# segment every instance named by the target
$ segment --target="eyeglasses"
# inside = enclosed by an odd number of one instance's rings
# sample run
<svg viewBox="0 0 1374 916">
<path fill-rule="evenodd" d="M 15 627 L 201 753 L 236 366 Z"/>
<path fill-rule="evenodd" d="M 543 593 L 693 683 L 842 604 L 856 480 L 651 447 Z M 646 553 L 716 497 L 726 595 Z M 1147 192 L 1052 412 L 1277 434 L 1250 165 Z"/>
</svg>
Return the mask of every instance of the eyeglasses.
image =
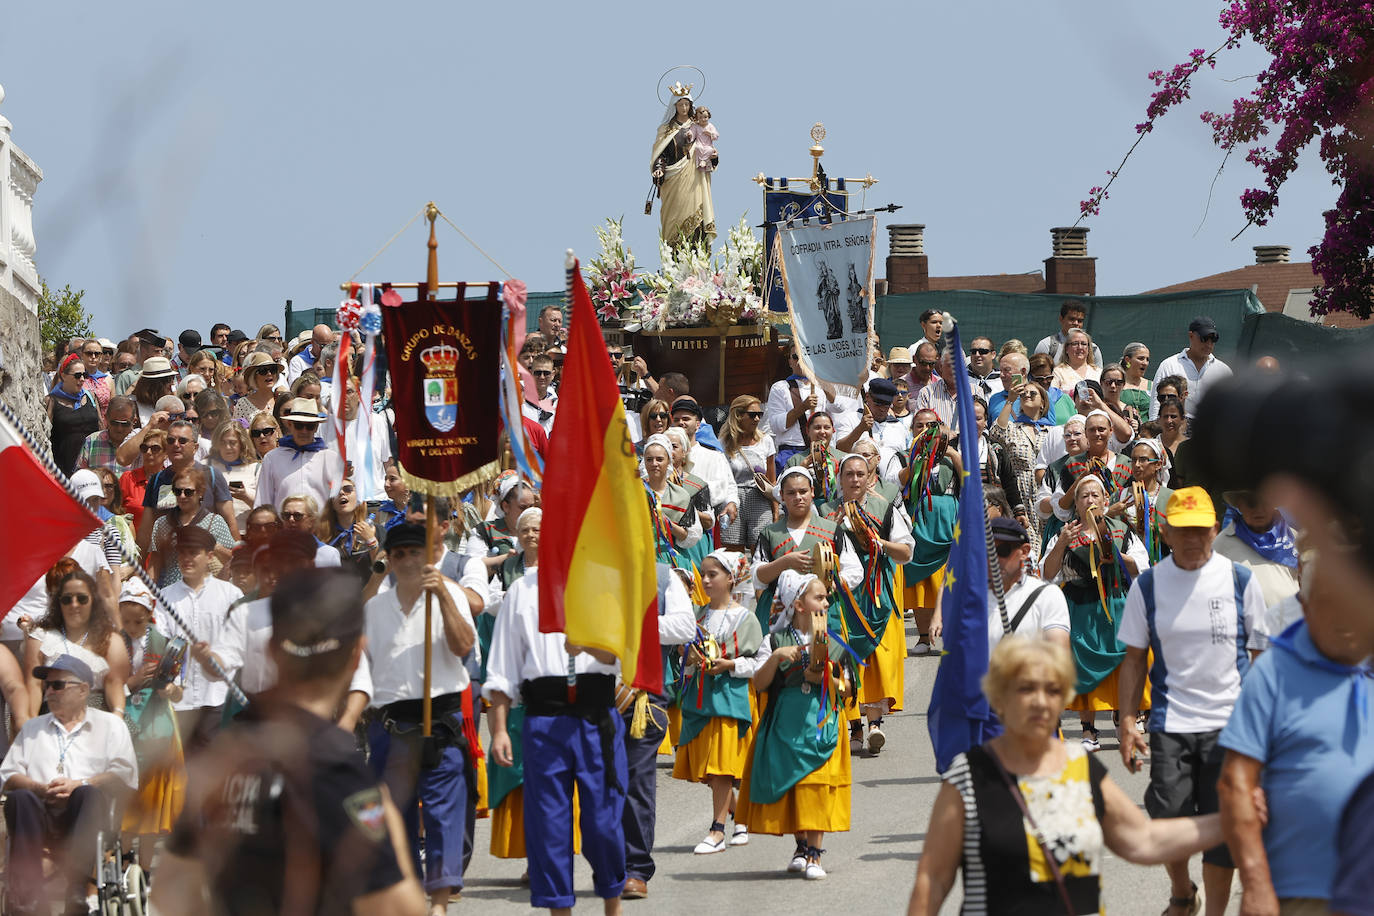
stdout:
<svg viewBox="0 0 1374 916">
<path fill-rule="evenodd" d="M 60 596 L 59 601 L 63 606 L 78 605 L 85 605 L 90 603 L 91 597 L 89 594 L 67 594 Z"/>
<path fill-rule="evenodd" d="M 990 355 L 995 352 L 993 349 L 987 348 L 979 348 L 975 347 L 970 349 L 971 355 Z"/>
<path fill-rule="evenodd" d="M 178 488 L 174 487 L 173 490 L 174 494 L 179 497 L 190 497 L 196 495 L 196 488 Z"/>
<path fill-rule="evenodd" d="M 252 438 L 260 438 L 273 436 L 277 436 L 277 430 L 270 427 L 263 427 L 249 431 Z"/>
<path fill-rule="evenodd" d="M 53 691 L 60 691 L 69 686 L 80 686 L 81 682 L 62 680 L 44 680 L 45 689 Z"/>
<path fill-rule="evenodd" d="M 1203 341 L 1206 342 L 1216 343 L 1219 339 L 1219 335 L 1214 333 L 1212 334 L 1203 335 L 1199 338 Z"/>
<path fill-rule="evenodd" d="M 282 342 L 283 338 L 281 335 L 270 335 L 266 337 L 265 336 L 264 340 L 276 342 Z"/>
<path fill-rule="evenodd" d="M 1124 385 L 1124 379 L 1114 379 L 1103 379 L 1102 384 L 1107 387 L 1120 387 Z"/>
<path fill-rule="evenodd" d="M 760 420 L 764 415 L 763 411 L 746 411 L 745 415 L 755 420 Z"/>
<path fill-rule="evenodd" d="M 183 445 L 190 444 L 193 440 L 187 437 L 169 436 L 168 438 L 168 442 Z"/>
<path fill-rule="evenodd" d="M 92 351 L 88 350 L 89 351 L 84 351 L 83 355 L 88 358 L 95 359 L 102 357 L 104 351 L 100 350 L 96 350 Z"/>
<path fill-rule="evenodd" d="M 648 415 L 648 419 L 653 420 L 670 419 L 670 415 L 668 412 L 660 411 L 651 413 Z"/>
<path fill-rule="evenodd" d="M 920 360 L 919 363 L 923 368 L 934 369 L 938 364 L 938 360 Z"/>
<path fill-rule="evenodd" d="M 195 424 L 199 423 L 200 419 L 199 415 L 190 413 L 187 413 L 182 416 L 186 421 Z"/>
<path fill-rule="evenodd" d="M 109 419 L 108 424 L 113 426 L 126 427 L 132 427 L 132 420 L 125 420 Z"/>
<path fill-rule="evenodd" d="M 613 351 L 608 353 L 609 358 L 613 360 L 619 360 L 623 359 L 623 352 Z"/>
<path fill-rule="evenodd" d="M 306 513 L 298 511 L 290 512 L 285 511 L 281 513 L 281 517 L 285 520 L 290 521 L 303 521 L 306 517 Z"/>
<path fill-rule="evenodd" d="M 261 366 L 256 368 L 255 372 L 259 374 L 280 375 L 280 368 L 274 365 L 272 366 Z"/>
</svg>

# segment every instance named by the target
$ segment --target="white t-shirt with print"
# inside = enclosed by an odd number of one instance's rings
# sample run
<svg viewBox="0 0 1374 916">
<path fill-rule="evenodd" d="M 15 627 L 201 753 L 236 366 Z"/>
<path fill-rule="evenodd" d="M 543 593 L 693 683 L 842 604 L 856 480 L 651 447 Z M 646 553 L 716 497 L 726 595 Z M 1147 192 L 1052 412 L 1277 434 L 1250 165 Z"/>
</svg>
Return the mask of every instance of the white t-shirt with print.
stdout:
<svg viewBox="0 0 1374 916">
<path fill-rule="evenodd" d="M 1233 562 L 1216 553 L 1198 570 L 1181 570 L 1170 556 L 1152 568 L 1155 603 L 1155 632 L 1153 641 L 1139 578 L 1131 585 L 1117 636 L 1126 646 L 1156 650 L 1151 672 L 1152 704 L 1149 731 L 1190 734 L 1220 730 L 1226 725 L 1240 690 L 1243 670 L 1248 670 L 1248 650 L 1261 651 L 1267 644 L 1266 607 L 1259 582 L 1251 575 L 1243 595 L 1242 613 L 1236 608 Z M 1243 614 L 1245 632 L 1243 646 L 1238 645 L 1237 624 Z"/>
</svg>

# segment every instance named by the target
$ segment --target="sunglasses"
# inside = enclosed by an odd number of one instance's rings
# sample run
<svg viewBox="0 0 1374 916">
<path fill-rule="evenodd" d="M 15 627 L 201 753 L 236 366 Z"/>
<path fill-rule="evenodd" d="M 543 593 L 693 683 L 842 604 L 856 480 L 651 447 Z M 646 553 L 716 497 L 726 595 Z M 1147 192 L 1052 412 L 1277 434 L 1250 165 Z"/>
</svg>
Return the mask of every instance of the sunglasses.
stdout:
<svg viewBox="0 0 1374 916">
<path fill-rule="evenodd" d="M 264 339 L 268 341 L 278 342 L 282 342 L 283 338 L 281 335 L 270 335 Z"/>
<path fill-rule="evenodd" d="M 71 372 L 67 374 L 73 378 L 83 380 L 89 376 L 86 372 Z"/>
<path fill-rule="evenodd" d="M 69 686 L 80 686 L 81 682 L 62 680 L 44 680 L 45 689 L 53 691 L 60 691 Z"/>
<path fill-rule="evenodd" d="M 670 419 L 670 413 L 661 411 L 649 414 L 648 417 L 651 420 Z"/>
<path fill-rule="evenodd" d="M 105 493 L 111 493 L 115 492 L 117 488 L 114 484 L 106 483 L 102 484 L 102 488 Z"/>
<path fill-rule="evenodd" d="M 533 370 L 531 374 L 536 377 L 550 377 L 554 374 L 552 370 Z"/>
<path fill-rule="evenodd" d="M 1032 376 L 1032 380 L 1046 386 L 1053 381 L 1053 374 L 1038 376 Z"/>
<path fill-rule="evenodd" d="M 83 355 L 88 358 L 93 359 L 99 358 L 103 356 L 103 351 L 96 350 L 98 351 L 85 351 Z"/>
<path fill-rule="evenodd" d="M 934 360 L 920 360 L 919 363 L 923 368 L 933 369 L 938 365 L 938 361 Z"/>
<path fill-rule="evenodd" d="M 302 430 L 313 431 L 319 427 L 319 422 L 291 421 L 295 428 Z"/>
<path fill-rule="evenodd" d="M 356 492 L 354 487 L 349 486 L 345 486 L 340 488 L 339 493 L 341 495 L 352 495 Z"/>
<path fill-rule="evenodd" d="M 1201 337 L 1200 339 L 1205 342 L 1209 342 L 1216 343 L 1219 339 L 1219 334 L 1209 334 Z"/>
<path fill-rule="evenodd" d="M 168 438 L 168 442 L 184 445 L 192 443 L 192 439 L 186 437 L 170 436 Z"/>
<path fill-rule="evenodd" d="M 305 512 L 295 511 L 293 512 L 282 512 L 281 515 L 284 520 L 293 521 L 303 521 L 306 517 Z"/>
<path fill-rule="evenodd" d="M 280 375 L 280 368 L 276 366 L 264 366 L 255 368 L 255 372 L 259 374 Z"/>
<path fill-rule="evenodd" d="M 970 349 L 971 354 L 976 355 L 990 355 L 995 352 L 993 349 L 987 348 L 975 348 Z"/>
<path fill-rule="evenodd" d="M 1124 385 L 1124 380 L 1120 379 L 1102 379 L 1102 384 L 1107 387 L 1120 387 Z"/>
<path fill-rule="evenodd" d="M 755 420 L 760 420 L 764 415 L 763 411 L 746 411 L 745 415 Z"/>
<path fill-rule="evenodd" d="M 91 596 L 87 594 L 68 594 L 60 596 L 59 601 L 63 606 L 78 605 L 85 605 L 91 602 Z"/>
<path fill-rule="evenodd" d="M 196 495 L 196 488 L 179 488 L 173 487 L 173 493 L 179 497 L 190 497 Z"/>
<path fill-rule="evenodd" d="M 623 359 L 623 352 L 609 352 L 608 354 L 611 360 L 619 360 Z"/>
<path fill-rule="evenodd" d="M 249 431 L 252 438 L 262 438 L 277 435 L 277 430 L 273 428 L 263 427 Z"/>
<path fill-rule="evenodd" d="M 153 443 L 149 444 L 142 444 L 139 448 L 140 452 L 146 452 L 161 451 L 162 447 L 160 444 Z"/>
</svg>

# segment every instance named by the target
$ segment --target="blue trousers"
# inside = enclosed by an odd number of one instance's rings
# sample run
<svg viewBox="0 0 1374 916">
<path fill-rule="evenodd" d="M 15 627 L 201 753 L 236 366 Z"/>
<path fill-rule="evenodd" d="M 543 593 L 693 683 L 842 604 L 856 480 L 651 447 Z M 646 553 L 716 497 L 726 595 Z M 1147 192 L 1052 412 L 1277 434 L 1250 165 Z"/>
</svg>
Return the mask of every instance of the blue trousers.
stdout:
<svg viewBox="0 0 1374 916">
<path fill-rule="evenodd" d="M 657 753 L 666 729 L 659 725 L 651 712 L 643 738 L 629 737 L 627 725 L 624 742 L 628 771 L 624 812 L 622 820 L 626 850 L 626 875 L 647 882 L 653 877 L 656 869 L 652 855 L 655 833 Z"/>
<path fill-rule="evenodd" d="M 523 725 L 524 791 L 524 818 L 532 908 L 568 908 L 574 906 L 572 796 L 576 782 L 581 810 L 582 854 L 592 866 L 595 893 L 604 900 L 620 897 L 626 877 L 626 846 L 622 822 L 627 778 L 623 719 L 611 709 L 615 733 L 610 743 L 611 759 L 607 759 L 598 727 L 574 716 L 527 716 Z"/>
<path fill-rule="evenodd" d="M 789 445 L 778 447 L 775 457 L 775 466 L 777 475 L 780 477 L 789 460 L 796 455 L 809 452 L 809 446 L 794 446 Z"/>
<path fill-rule="evenodd" d="M 402 814 L 410 843 L 413 862 L 427 892 L 463 886 L 464 856 L 467 826 L 473 818 L 473 805 L 470 799 L 465 755 L 459 747 L 442 748 L 439 765 L 430 769 L 421 769 L 421 737 L 418 729 L 404 736 L 393 735 L 378 722 L 372 722 L 367 729 L 373 770 L 387 788 Z M 421 817 L 424 825 L 425 854 L 423 864 L 420 859 L 418 842 Z"/>
</svg>

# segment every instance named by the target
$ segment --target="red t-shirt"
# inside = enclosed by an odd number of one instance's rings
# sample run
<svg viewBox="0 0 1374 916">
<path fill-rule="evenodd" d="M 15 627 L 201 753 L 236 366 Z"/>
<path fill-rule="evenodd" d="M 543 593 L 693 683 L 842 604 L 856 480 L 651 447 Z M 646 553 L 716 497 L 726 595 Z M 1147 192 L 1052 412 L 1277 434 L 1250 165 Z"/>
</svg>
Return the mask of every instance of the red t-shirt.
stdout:
<svg viewBox="0 0 1374 916">
<path fill-rule="evenodd" d="M 144 499 L 148 480 L 145 468 L 141 466 L 130 469 L 119 476 L 119 483 L 123 502 L 124 510 L 132 514 L 135 530 L 138 525 L 144 510 Z"/>
</svg>

